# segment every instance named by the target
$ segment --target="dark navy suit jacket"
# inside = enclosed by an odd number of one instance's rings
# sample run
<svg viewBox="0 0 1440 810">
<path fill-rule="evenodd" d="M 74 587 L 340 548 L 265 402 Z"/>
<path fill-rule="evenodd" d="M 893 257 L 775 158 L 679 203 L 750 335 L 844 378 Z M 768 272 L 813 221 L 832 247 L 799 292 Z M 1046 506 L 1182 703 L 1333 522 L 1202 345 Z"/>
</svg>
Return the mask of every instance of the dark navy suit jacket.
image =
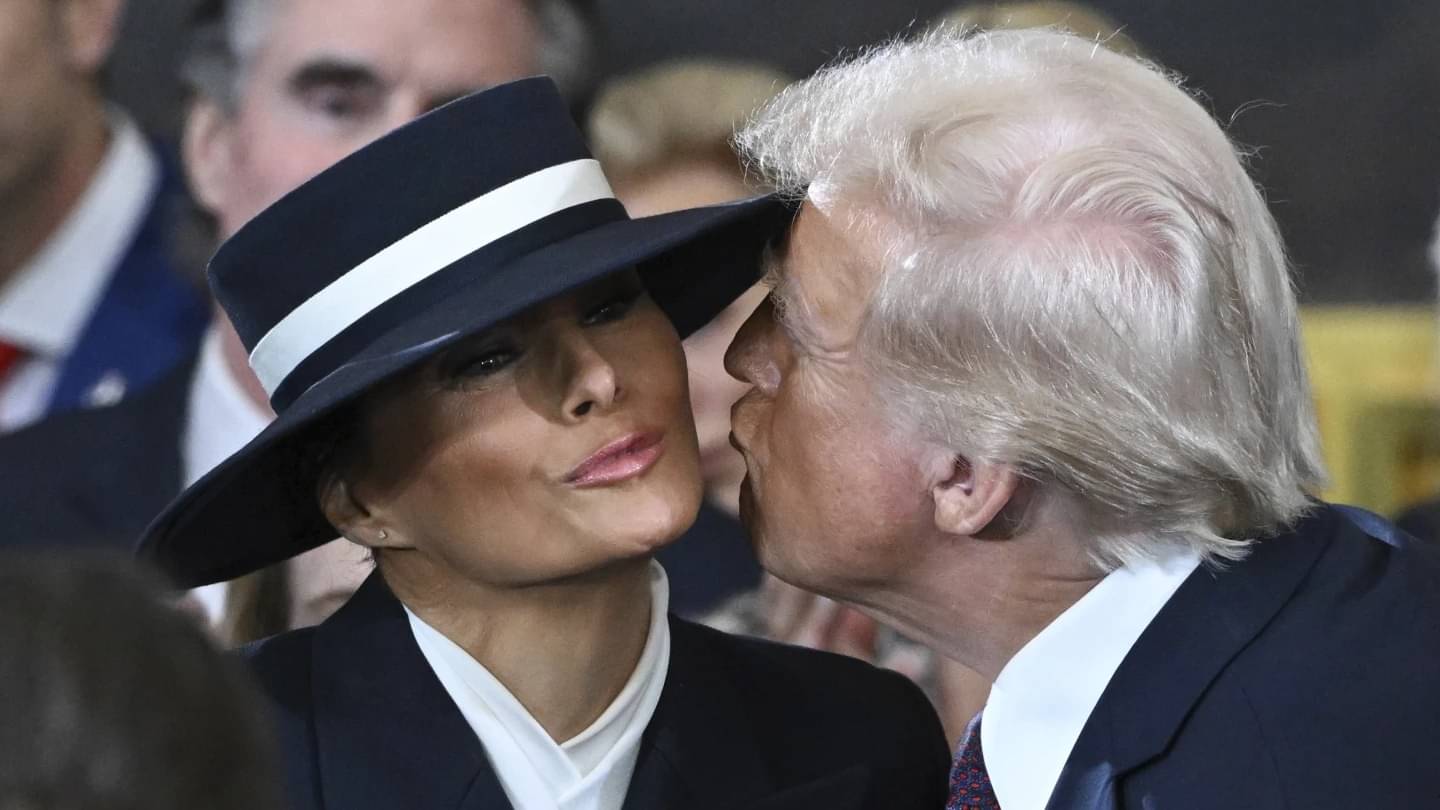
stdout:
<svg viewBox="0 0 1440 810">
<path fill-rule="evenodd" d="M 0 545 L 60 547 L 101 546 L 128 552 L 151 519 L 180 492 L 183 482 L 181 447 L 190 387 L 196 364 L 192 356 L 141 393 L 134 393 L 115 405 L 60 414 L 0 438 Z"/>
<path fill-rule="evenodd" d="M 1181 586 L 1124 659 L 1082 731 L 1048 806 L 1052 810 L 1127 808 L 1168 810 L 1418 808 L 1440 807 L 1440 561 L 1431 545 L 1414 542 L 1374 515 L 1343 507 L 1322 506 L 1289 533 L 1258 543 L 1249 558 L 1218 571 L 1201 567 Z"/>
<path fill-rule="evenodd" d="M 940 810 L 945 804 L 949 753 L 938 719 L 919 689 L 902 677 L 848 658 L 722 634 L 672 617 L 671 663 L 661 700 L 645 735 L 625 806 L 627 810 Z M 477 738 L 434 675 L 416 645 L 403 609 L 378 576 L 373 576 L 337 614 L 318 627 L 289 633 L 254 645 L 245 652 L 274 705 L 287 781 L 295 810 L 509 810 L 510 806 Z"/>
</svg>

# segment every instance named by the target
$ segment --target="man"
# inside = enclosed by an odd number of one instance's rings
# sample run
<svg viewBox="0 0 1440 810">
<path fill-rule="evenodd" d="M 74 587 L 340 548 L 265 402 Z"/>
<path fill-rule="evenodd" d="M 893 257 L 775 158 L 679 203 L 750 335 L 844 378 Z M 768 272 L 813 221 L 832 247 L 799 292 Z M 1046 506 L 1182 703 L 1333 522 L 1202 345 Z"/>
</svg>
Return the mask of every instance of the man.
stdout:
<svg viewBox="0 0 1440 810">
<path fill-rule="evenodd" d="M 249 0 L 209 3 L 197 18 L 195 45 L 184 68 L 193 93 L 183 136 L 184 166 L 197 200 L 213 217 L 223 239 L 274 200 L 355 149 L 421 113 L 474 90 L 540 72 L 558 75 L 563 86 L 576 86 L 585 71 L 575 58 L 585 52 L 580 16 L 559 0 Z M 272 417 L 265 394 L 249 369 L 244 348 L 223 314 L 215 316 L 196 357 L 142 396 L 116 407 L 53 420 L 0 442 L 0 512 L 6 513 L 9 542 L 24 544 L 109 544 L 128 548 L 152 517 L 182 489 L 257 434 Z M 212 619 L 220 618 L 221 589 L 200 594 Z"/>
<path fill-rule="evenodd" d="M 788 90 L 741 134 L 742 145 L 765 176 L 803 201 L 789 239 L 774 261 L 772 298 L 741 329 L 726 362 L 752 389 L 733 408 L 733 438 L 748 460 L 741 508 L 764 566 L 783 579 L 856 604 L 990 678 L 995 687 L 955 759 L 951 808 L 1421 807 L 1437 803 L 1440 748 L 1440 560 L 1375 516 L 1310 500 L 1323 475 L 1296 325 L 1296 304 L 1276 227 L 1229 141 L 1203 108 L 1154 68 L 1080 39 L 1042 30 L 970 36 L 943 34 L 885 47 Z"/>
<path fill-rule="evenodd" d="M 122 0 L 0 0 L 0 199 L 0 434 L 22 427 L 52 413 L 112 403 L 152 383 L 192 352 L 207 317 L 202 294 L 176 271 L 167 244 L 180 186 L 125 112 L 106 105 L 99 76 L 112 43 L 123 6 Z"/>
</svg>

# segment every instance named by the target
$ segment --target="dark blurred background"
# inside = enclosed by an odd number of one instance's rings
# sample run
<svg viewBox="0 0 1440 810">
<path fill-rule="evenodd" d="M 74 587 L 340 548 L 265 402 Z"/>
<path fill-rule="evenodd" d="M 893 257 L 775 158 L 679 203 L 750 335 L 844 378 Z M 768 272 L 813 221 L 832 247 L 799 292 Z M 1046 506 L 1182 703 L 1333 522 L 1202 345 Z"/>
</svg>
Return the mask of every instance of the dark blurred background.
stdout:
<svg viewBox="0 0 1440 810">
<path fill-rule="evenodd" d="M 1438 0 L 1384 0 L 1364 3 L 1335 0 L 1098 0 L 1090 4 L 1112 15 L 1156 59 L 1187 77 L 1238 141 L 1259 151 L 1253 169 L 1268 193 L 1299 268 L 1302 298 L 1311 303 L 1367 302 L 1414 303 L 1433 297 L 1435 283 L 1424 256 L 1440 205 L 1440 15 Z M 602 37 L 601 78 L 677 56 L 706 55 L 759 60 L 801 77 L 842 54 L 921 26 L 958 5 L 940 0 L 594 0 L 593 8 Z M 173 132 L 178 94 L 173 79 L 183 21 L 197 0 L 132 0 L 111 75 L 115 95 L 156 132 Z"/>
</svg>

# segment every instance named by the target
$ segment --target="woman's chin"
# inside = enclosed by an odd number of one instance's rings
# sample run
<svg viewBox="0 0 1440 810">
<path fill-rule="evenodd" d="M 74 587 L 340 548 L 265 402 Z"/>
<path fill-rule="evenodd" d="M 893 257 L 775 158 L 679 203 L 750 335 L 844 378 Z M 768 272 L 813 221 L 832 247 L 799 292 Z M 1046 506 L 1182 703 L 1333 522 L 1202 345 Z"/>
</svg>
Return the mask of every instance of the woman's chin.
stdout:
<svg viewBox="0 0 1440 810">
<path fill-rule="evenodd" d="M 694 494 L 686 493 L 684 497 L 659 498 L 649 502 L 632 504 L 629 508 L 614 513 L 613 517 L 617 519 L 610 523 L 611 531 L 605 533 L 620 546 L 628 549 L 635 554 L 652 554 L 680 538 L 695 521 L 700 505 L 701 493 L 697 490 Z"/>
</svg>

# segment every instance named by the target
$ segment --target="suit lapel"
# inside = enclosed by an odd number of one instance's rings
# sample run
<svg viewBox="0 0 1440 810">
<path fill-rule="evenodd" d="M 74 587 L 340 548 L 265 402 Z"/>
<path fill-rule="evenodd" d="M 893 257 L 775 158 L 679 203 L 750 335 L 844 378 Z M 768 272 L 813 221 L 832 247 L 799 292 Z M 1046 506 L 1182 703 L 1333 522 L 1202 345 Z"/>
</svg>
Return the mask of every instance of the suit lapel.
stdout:
<svg viewBox="0 0 1440 810">
<path fill-rule="evenodd" d="M 1117 807 L 1117 780 L 1163 753 L 1204 691 L 1291 599 L 1305 577 L 1328 546 L 1341 518 L 1328 506 L 1320 506 L 1290 532 L 1257 543 L 1247 558 L 1218 572 L 1202 565 L 1186 580 L 1137 641 L 1115 673 L 1074 746 L 1047 808 L 1061 810 Z"/>
<path fill-rule="evenodd" d="M 858 807 L 868 789 L 869 769 L 859 765 L 800 785 L 777 785 L 760 752 L 765 750 L 754 722 L 753 706 L 743 699 L 732 684 L 723 677 L 724 668 L 711 651 L 701 631 L 672 616 L 672 652 L 669 672 L 659 705 L 643 739 L 637 764 L 623 810 L 808 810 L 819 807 L 836 810 Z"/>
<path fill-rule="evenodd" d="M 313 658 L 313 698 L 321 806 L 349 810 L 406 808 L 410 810 L 512 810 L 477 737 L 435 676 L 416 645 L 404 611 L 378 574 L 373 574 L 344 608 L 317 630 Z"/>
</svg>

